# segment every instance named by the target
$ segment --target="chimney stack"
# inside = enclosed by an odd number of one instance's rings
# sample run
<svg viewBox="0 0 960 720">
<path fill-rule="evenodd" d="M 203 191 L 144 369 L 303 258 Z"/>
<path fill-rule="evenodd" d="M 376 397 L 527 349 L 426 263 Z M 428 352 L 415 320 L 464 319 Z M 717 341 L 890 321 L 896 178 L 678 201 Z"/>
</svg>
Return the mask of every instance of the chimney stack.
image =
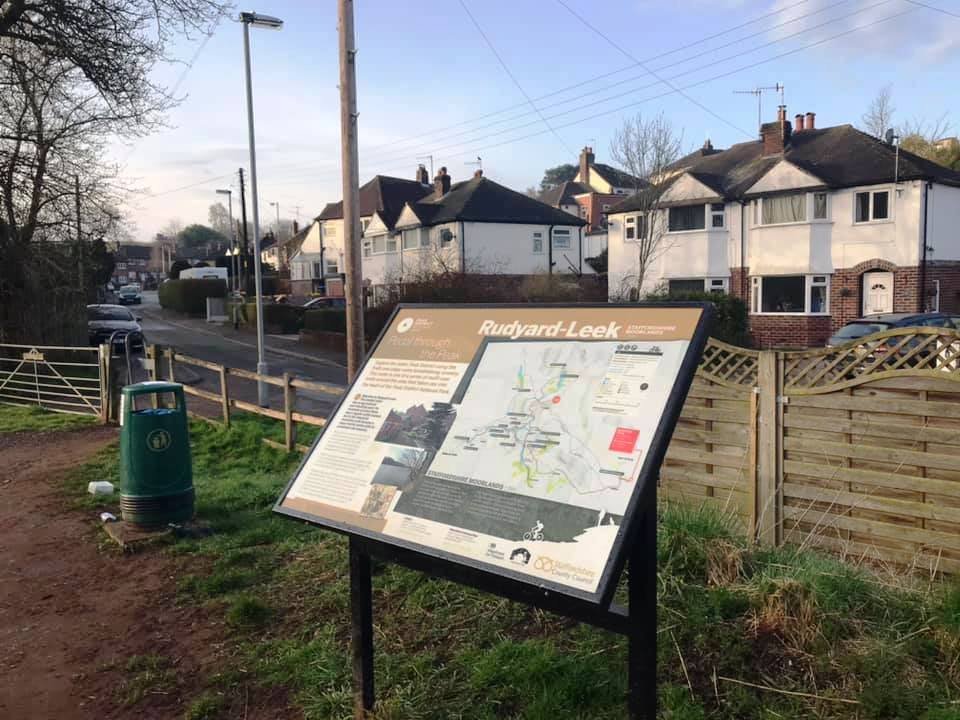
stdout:
<svg viewBox="0 0 960 720">
<path fill-rule="evenodd" d="M 703 145 L 703 150 L 713 150 L 713 146 L 711 141 L 708 137 L 708 139 L 706 139 Z"/>
<path fill-rule="evenodd" d="M 811 112 L 806 112 L 806 129 L 811 130 L 815 129 L 815 113 Z"/>
<path fill-rule="evenodd" d="M 782 105 L 778 108 L 777 122 L 765 123 L 761 126 L 761 136 L 763 145 L 762 154 L 765 156 L 783 153 L 785 148 L 789 144 L 792 128 L 790 121 L 786 119 L 786 106 Z"/>
<path fill-rule="evenodd" d="M 590 184 L 590 166 L 595 162 L 595 156 L 592 147 L 586 146 L 581 152 L 579 160 L 579 170 L 580 182 L 587 184 Z"/>
<path fill-rule="evenodd" d="M 293 220 L 293 234 L 296 235 L 299 231 L 299 224 L 297 220 Z"/>
<path fill-rule="evenodd" d="M 418 182 L 424 185 L 430 185 L 429 175 L 424 165 L 420 164 L 416 170 L 415 179 Z"/>
<path fill-rule="evenodd" d="M 442 196 L 449 192 L 451 184 L 451 178 L 448 174 L 445 166 L 442 166 L 434 180 L 434 191 L 440 196 Z"/>
<path fill-rule="evenodd" d="M 804 130 L 804 115 L 799 113 L 795 115 L 795 124 L 794 131 L 799 132 Z"/>
<path fill-rule="evenodd" d="M 483 176 L 483 170 L 478 168 L 478 169 L 474 171 L 473 177 L 475 178 L 479 178 Z"/>
</svg>

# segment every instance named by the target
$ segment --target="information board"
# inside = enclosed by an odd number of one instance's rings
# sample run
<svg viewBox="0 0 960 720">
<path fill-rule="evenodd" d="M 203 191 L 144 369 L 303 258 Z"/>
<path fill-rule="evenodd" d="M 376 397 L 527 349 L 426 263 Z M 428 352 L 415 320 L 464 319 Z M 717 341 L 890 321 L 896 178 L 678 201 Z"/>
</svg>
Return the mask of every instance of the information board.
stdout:
<svg viewBox="0 0 960 720">
<path fill-rule="evenodd" d="M 677 381 L 685 374 L 688 385 L 702 345 L 704 309 L 700 306 L 581 305 L 571 306 L 414 306 L 400 306 L 277 504 L 276 511 L 323 526 L 424 553 L 437 558 L 597 603 L 610 598 L 621 563 L 616 562 L 645 483 L 653 480 L 648 459 L 669 441 L 664 411 L 683 402 Z"/>
</svg>

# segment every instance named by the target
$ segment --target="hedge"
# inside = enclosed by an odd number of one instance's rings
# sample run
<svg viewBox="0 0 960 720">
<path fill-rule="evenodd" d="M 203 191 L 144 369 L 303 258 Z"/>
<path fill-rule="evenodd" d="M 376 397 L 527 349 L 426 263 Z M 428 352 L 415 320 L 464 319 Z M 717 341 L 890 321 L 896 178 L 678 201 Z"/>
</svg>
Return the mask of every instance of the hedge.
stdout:
<svg viewBox="0 0 960 720">
<path fill-rule="evenodd" d="M 288 334 L 297 333 L 304 325 L 304 318 L 306 311 L 301 307 L 280 303 L 267 303 L 263 304 L 264 321 L 266 326 L 277 326 L 281 333 Z"/>
<path fill-rule="evenodd" d="M 748 315 L 746 303 L 740 298 L 726 293 L 676 293 L 650 294 L 644 299 L 653 302 L 709 301 L 715 305 L 714 321 L 711 330 L 711 336 L 726 343 L 743 347 L 750 347 L 750 340 L 748 326 Z"/>
<path fill-rule="evenodd" d="M 304 329 L 319 332 L 325 332 L 346 333 L 346 316 L 345 309 L 335 308 L 320 308 L 322 309 L 309 310 L 305 313 L 304 322 Z"/>
<path fill-rule="evenodd" d="M 206 301 L 207 297 L 218 298 L 225 298 L 227 294 L 226 282 L 219 279 L 177 279 L 167 281 L 161 284 L 159 290 L 159 302 L 162 307 L 194 316 L 204 316 L 206 312 Z"/>
</svg>

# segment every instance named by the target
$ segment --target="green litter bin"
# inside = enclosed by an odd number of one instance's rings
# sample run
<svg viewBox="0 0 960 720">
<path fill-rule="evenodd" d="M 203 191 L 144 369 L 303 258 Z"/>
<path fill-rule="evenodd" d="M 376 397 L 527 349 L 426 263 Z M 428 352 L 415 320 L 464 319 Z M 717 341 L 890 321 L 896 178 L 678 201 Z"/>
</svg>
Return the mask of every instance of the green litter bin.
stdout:
<svg viewBox="0 0 960 720">
<path fill-rule="evenodd" d="M 195 500 L 186 408 L 182 384 L 169 382 L 145 382 L 124 387 L 121 401 L 121 430 L 120 475 L 121 483 L 120 506 L 123 519 L 140 527 L 154 527 L 188 521 L 193 517 Z M 173 396 L 172 407 L 162 401 L 165 396 Z"/>
</svg>

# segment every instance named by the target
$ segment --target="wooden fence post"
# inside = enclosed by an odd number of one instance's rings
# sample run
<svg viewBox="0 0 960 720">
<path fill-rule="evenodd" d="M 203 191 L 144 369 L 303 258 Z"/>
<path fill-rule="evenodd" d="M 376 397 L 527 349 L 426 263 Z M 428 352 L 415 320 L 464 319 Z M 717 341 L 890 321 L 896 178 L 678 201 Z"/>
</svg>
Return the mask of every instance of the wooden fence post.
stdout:
<svg viewBox="0 0 960 720">
<path fill-rule="evenodd" d="M 230 404 L 228 384 L 228 369 L 224 366 L 220 366 L 219 370 L 221 394 L 221 403 L 224 426 L 230 427 Z"/>
<path fill-rule="evenodd" d="M 285 446 L 288 451 L 294 450 L 296 441 L 296 431 L 293 419 L 293 414 L 295 406 L 295 388 L 291 385 L 292 379 L 289 373 L 283 373 L 283 380 L 284 405 L 285 425 Z"/>
<path fill-rule="evenodd" d="M 779 534 L 780 509 L 778 474 L 779 461 L 778 424 L 778 398 L 780 389 L 777 352 L 771 351 L 760 351 L 758 363 L 757 462 L 756 485 L 756 540 L 765 545 L 776 545 Z"/>
<path fill-rule="evenodd" d="M 112 384 L 110 374 L 109 362 L 110 348 L 109 344 L 100 344 L 98 350 L 98 357 L 100 376 L 100 397 L 101 401 L 100 416 L 101 423 L 105 424 L 109 422 L 110 416 L 110 402 L 112 391 Z"/>
<path fill-rule="evenodd" d="M 156 344 L 150 344 L 145 349 L 146 363 L 145 363 L 149 381 L 156 381 L 158 378 L 157 372 L 158 350 Z M 154 410 L 159 407 L 159 395 L 155 393 L 151 396 Z"/>
</svg>

